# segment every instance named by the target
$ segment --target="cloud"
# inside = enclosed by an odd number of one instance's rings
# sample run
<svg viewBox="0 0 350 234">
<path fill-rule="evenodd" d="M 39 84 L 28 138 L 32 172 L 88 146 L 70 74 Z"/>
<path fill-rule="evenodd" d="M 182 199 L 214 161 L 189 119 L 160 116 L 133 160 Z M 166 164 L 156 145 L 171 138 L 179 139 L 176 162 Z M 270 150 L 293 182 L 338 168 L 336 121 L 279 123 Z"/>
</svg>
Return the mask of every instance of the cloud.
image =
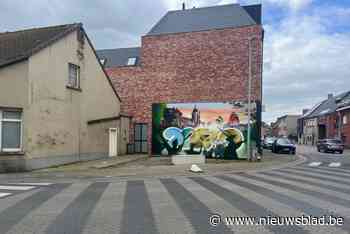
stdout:
<svg viewBox="0 0 350 234">
<path fill-rule="evenodd" d="M 348 22 L 350 15 L 337 13 L 342 12 L 347 12 L 347 9 L 337 8 L 327 9 L 314 9 L 314 11 L 306 15 L 298 15 L 292 14 L 287 17 L 279 24 L 265 26 L 266 34 L 264 53 L 264 100 L 267 106 L 267 111 L 264 115 L 264 119 L 268 122 L 283 114 L 288 113 L 299 114 L 303 108 L 310 107 L 319 101 L 326 98 L 328 93 L 338 93 L 344 91 L 350 90 L 349 82 L 350 76 L 350 54 L 344 51 L 350 51 L 350 35 L 349 31 L 339 32 L 332 26 L 336 15 L 340 21 Z"/>
<path fill-rule="evenodd" d="M 17 29 L 69 23 L 76 22 L 82 22 L 88 33 L 94 43 L 96 48 L 112 48 L 129 46 L 133 44 L 138 45 L 140 42 L 140 36 L 146 34 L 157 21 L 165 14 L 169 6 L 165 3 L 173 1 L 157 1 L 157 3 L 153 0 L 129 0 L 122 3 L 114 0 L 94 1 L 76 0 L 72 1 L 66 0 L 38 0 L 32 1 L 28 7 L 28 1 L 24 0 L 0 0 L 0 31 L 16 30 Z"/>
<path fill-rule="evenodd" d="M 287 7 L 294 11 L 300 10 L 300 9 L 304 8 L 312 3 L 313 0 L 264 0 L 264 2 L 274 4 L 280 6 Z"/>
</svg>

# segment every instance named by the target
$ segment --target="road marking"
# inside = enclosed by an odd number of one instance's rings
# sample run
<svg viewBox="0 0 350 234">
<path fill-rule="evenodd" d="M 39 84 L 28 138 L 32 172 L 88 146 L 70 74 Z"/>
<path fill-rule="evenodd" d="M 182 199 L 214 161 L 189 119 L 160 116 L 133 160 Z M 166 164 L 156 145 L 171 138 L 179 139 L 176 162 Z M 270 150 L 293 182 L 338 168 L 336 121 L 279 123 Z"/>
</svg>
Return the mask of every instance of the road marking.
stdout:
<svg viewBox="0 0 350 234">
<path fill-rule="evenodd" d="M 54 184 L 52 183 L 13 183 L 14 184 L 18 185 L 22 185 L 37 186 L 48 186 Z M 9 184 L 13 184 L 11 183 L 9 183 Z"/>
<path fill-rule="evenodd" d="M 11 195 L 11 193 L 0 193 L 0 198 L 1 198 Z"/>
<path fill-rule="evenodd" d="M 321 165 L 323 163 L 321 162 L 313 162 L 308 165 L 311 167 L 317 167 Z"/>
<path fill-rule="evenodd" d="M 36 187 L 32 186 L 8 186 L 0 185 L 0 190 L 18 190 L 22 191 L 34 189 Z"/>
<path fill-rule="evenodd" d="M 341 165 L 341 163 L 339 162 L 333 162 L 328 165 L 330 167 L 340 167 Z"/>
</svg>

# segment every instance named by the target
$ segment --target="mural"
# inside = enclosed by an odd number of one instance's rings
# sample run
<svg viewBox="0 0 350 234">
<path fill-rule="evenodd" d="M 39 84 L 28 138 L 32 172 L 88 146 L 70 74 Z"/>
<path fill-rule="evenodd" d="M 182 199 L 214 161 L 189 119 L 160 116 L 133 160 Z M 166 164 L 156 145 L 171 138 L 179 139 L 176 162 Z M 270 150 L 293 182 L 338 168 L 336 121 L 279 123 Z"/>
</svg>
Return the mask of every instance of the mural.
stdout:
<svg viewBox="0 0 350 234">
<path fill-rule="evenodd" d="M 207 157 L 227 159 L 247 159 L 248 113 L 248 107 L 247 103 L 239 102 L 223 102 L 221 103 L 183 103 L 169 104 L 163 103 L 153 104 L 152 109 L 153 126 L 152 131 L 152 148 L 153 154 L 160 155 L 187 154 L 202 154 Z M 252 102 L 251 109 L 251 139 L 250 141 L 252 149 L 256 149 L 260 138 L 257 126 L 257 104 Z"/>
</svg>

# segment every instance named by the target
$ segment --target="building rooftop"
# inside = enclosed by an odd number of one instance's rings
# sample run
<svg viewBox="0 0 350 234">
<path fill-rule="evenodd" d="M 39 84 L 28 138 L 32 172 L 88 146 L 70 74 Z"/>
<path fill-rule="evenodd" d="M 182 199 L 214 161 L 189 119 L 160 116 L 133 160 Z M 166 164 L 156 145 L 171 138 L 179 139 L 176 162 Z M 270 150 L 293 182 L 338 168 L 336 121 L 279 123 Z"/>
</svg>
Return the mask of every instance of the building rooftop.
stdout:
<svg viewBox="0 0 350 234">
<path fill-rule="evenodd" d="M 99 50 L 98 49 L 97 54 L 99 58 L 103 64 L 105 68 L 115 67 L 128 66 L 128 62 L 129 58 L 136 58 L 135 63 L 135 64 L 131 66 L 136 66 L 140 64 L 140 59 L 139 61 L 140 53 L 140 47 L 134 47 L 132 48 L 127 48 L 109 49 Z"/>
<path fill-rule="evenodd" d="M 178 33 L 201 31 L 204 31 L 216 29 L 233 28 L 254 25 L 261 25 L 261 5 L 240 6 L 239 4 L 230 4 L 228 5 L 213 6 L 211 7 L 195 8 L 183 10 L 169 11 L 147 34 L 147 36 L 152 35 L 156 35 Z"/>
<path fill-rule="evenodd" d="M 335 112 L 337 108 L 337 102 L 347 96 L 349 92 L 345 92 L 335 96 L 332 95 L 328 97 L 329 98 L 316 105 L 307 113 L 302 117 L 304 118 L 312 118 L 324 115 Z"/>
<path fill-rule="evenodd" d="M 58 40 L 67 34 L 82 26 L 79 22 L 74 24 L 70 24 L 54 26 L 39 28 L 35 28 L 17 31 L 11 32 L 6 32 L 0 33 L 0 67 L 20 61 L 26 59 L 34 53 L 46 47 L 52 43 Z"/>
<path fill-rule="evenodd" d="M 207 30 L 229 28 L 240 27 L 254 25 L 261 25 L 261 4 L 255 5 L 241 6 L 238 4 L 230 4 L 228 5 L 224 5 L 200 8 L 196 8 L 184 10 L 169 11 L 145 36 L 185 32 L 190 32 Z M 140 47 L 135 47 L 131 48 L 123 48 L 98 50 L 97 53 L 101 61 L 106 68 L 128 66 L 129 58 L 136 58 L 134 66 L 140 65 Z"/>
</svg>

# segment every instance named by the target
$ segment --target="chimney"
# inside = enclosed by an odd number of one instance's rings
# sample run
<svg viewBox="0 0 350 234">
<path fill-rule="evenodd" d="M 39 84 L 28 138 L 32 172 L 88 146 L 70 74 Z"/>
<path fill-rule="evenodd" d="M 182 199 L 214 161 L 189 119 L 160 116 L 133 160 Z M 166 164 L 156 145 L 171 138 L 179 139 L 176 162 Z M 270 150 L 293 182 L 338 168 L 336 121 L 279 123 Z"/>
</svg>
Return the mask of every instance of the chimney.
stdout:
<svg viewBox="0 0 350 234">
<path fill-rule="evenodd" d="M 328 94 L 328 99 L 329 99 L 333 98 L 333 94 L 331 93 Z"/>
<path fill-rule="evenodd" d="M 182 5 L 182 10 L 185 10 L 186 9 L 185 2 L 183 2 Z"/>
<path fill-rule="evenodd" d="M 308 109 L 303 109 L 302 112 L 303 116 L 304 115 L 310 110 Z"/>
</svg>

